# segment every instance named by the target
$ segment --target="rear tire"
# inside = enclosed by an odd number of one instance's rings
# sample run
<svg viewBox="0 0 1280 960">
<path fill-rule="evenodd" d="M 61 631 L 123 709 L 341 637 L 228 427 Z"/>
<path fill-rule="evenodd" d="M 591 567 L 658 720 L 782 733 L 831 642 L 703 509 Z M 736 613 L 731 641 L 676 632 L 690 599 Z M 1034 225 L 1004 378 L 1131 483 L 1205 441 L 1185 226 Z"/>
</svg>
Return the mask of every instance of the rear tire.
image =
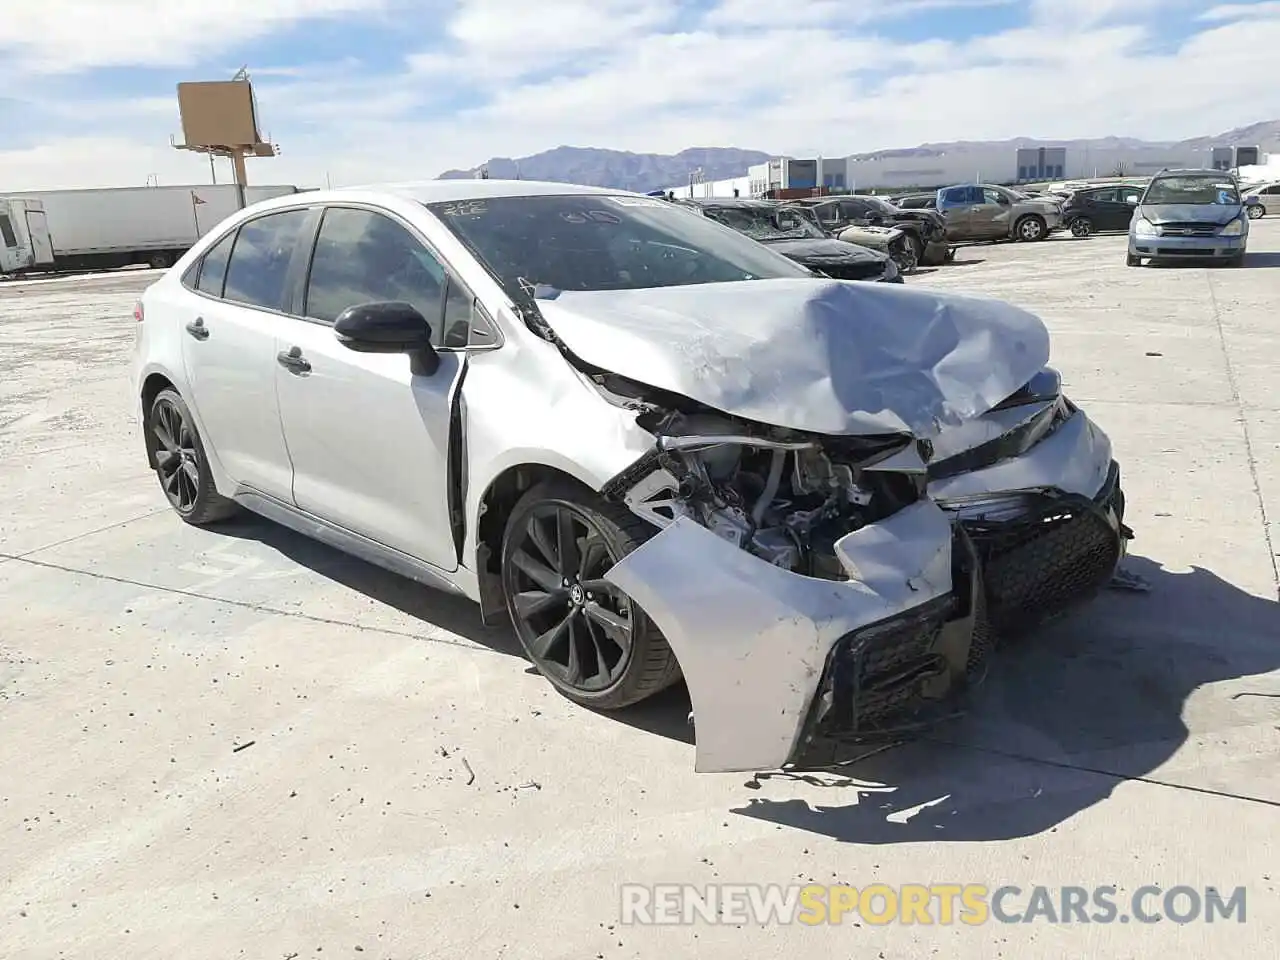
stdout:
<svg viewBox="0 0 1280 960">
<path fill-rule="evenodd" d="M 1070 226 L 1070 230 L 1073 237 L 1084 238 L 1091 236 L 1094 232 L 1094 228 L 1091 220 L 1085 216 L 1080 216 L 1072 220 Z"/>
<path fill-rule="evenodd" d="M 580 705 L 603 710 L 620 709 L 652 696 L 681 678 L 679 666 L 669 644 L 638 604 L 603 579 L 604 572 L 656 533 L 655 527 L 620 505 L 610 503 L 592 492 L 568 481 L 552 481 L 534 486 L 518 501 L 507 520 L 501 552 L 501 577 L 507 609 L 520 644 L 535 667 L 561 694 Z"/>
<path fill-rule="evenodd" d="M 185 522 L 195 526 L 202 526 L 226 519 L 239 511 L 236 503 L 218 494 L 203 445 L 190 410 L 176 390 L 164 389 L 157 395 L 148 412 L 145 425 L 148 445 L 162 489 L 171 506 Z"/>
<path fill-rule="evenodd" d="M 1250 206 L 1247 209 L 1249 219 L 1262 219 L 1266 214 L 1266 208 L 1259 204 Z"/>
<path fill-rule="evenodd" d="M 171 265 L 171 258 L 166 254 L 162 253 L 152 254 L 148 261 L 148 265 L 153 269 L 168 269 Z"/>
</svg>

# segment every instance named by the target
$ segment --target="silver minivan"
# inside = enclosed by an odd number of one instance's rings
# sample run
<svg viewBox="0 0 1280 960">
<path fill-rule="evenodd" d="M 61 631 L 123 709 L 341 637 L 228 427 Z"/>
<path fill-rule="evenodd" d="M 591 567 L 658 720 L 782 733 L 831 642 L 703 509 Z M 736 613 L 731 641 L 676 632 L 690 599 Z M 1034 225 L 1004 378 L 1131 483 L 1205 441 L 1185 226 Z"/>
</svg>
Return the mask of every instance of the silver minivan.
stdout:
<svg viewBox="0 0 1280 960">
<path fill-rule="evenodd" d="M 1140 198 L 1129 229 L 1127 266 L 1138 266 L 1146 259 L 1214 259 L 1235 267 L 1243 264 L 1249 232 L 1249 218 L 1235 178 L 1230 173 L 1205 169 L 1163 170 L 1153 178 Z"/>
</svg>

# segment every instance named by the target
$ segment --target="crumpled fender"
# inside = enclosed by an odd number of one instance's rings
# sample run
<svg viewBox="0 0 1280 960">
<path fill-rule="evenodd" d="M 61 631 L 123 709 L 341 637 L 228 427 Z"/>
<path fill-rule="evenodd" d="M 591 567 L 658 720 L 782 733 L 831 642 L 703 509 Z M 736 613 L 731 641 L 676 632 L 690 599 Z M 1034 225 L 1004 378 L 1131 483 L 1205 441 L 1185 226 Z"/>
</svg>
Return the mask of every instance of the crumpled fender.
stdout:
<svg viewBox="0 0 1280 960">
<path fill-rule="evenodd" d="M 922 501 L 838 540 L 835 552 L 852 579 L 840 582 L 806 577 L 769 564 L 716 535 L 689 518 L 678 519 L 612 567 L 605 577 L 628 594 L 663 632 L 681 666 L 691 696 L 696 730 L 696 772 L 770 771 L 782 767 L 794 753 L 832 646 L 845 634 L 925 604 L 951 592 L 952 520 L 931 501 Z"/>
</svg>

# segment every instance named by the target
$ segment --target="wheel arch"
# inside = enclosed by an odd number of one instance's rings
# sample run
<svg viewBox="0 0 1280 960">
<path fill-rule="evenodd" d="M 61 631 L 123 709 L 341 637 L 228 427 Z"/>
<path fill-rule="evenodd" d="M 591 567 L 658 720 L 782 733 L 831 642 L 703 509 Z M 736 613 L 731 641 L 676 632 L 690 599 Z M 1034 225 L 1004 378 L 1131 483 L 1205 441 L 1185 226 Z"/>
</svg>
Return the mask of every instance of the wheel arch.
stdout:
<svg viewBox="0 0 1280 960">
<path fill-rule="evenodd" d="M 139 393 L 140 413 L 140 422 L 143 432 L 148 466 L 152 469 L 156 469 L 157 442 L 148 426 L 150 412 L 157 396 L 165 389 L 171 389 L 181 394 L 174 382 L 164 373 L 153 371 L 145 376 L 141 384 Z"/>
<path fill-rule="evenodd" d="M 476 507 L 474 561 L 482 618 L 487 625 L 498 622 L 507 614 L 498 564 L 507 520 L 520 497 L 537 484 L 557 480 L 576 485 L 588 492 L 596 492 L 599 487 L 565 463 L 552 464 L 549 457 L 544 460 L 526 460 L 506 466 L 492 478 L 481 493 Z"/>
</svg>

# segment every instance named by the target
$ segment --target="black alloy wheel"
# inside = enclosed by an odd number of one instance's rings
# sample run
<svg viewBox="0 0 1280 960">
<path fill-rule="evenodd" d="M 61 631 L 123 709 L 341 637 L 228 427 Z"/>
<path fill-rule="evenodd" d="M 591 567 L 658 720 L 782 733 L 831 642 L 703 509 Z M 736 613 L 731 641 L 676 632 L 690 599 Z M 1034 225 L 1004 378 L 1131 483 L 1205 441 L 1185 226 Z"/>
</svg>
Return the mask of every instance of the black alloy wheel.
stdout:
<svg viewBox="0 0 1280 960">
<path fill-rule="evenodd" d="M 1073 219 L 1070 225 L 1071 233 L 1073 237 L 1082 238 L 1092 235 L 1094 231 L 1093 222 L 1087 217 L 1081 216 Z"/>
<path fill-rule="evenodd" d="M 194 510 L 199 494 L 200 477 L 194 433 L 186 417 L 170 399 L 163 397 L 157 400 L 152 412 L 152 431 L 157 442 L 156 469 L 165 494 L 172 506 L 181 514 L 188 514 Z"/>
<path fill-rule="evenodd" d="M 557 487 L 531 490 L 514 509 L 508 521 L 502 554 L 502 579 L 508 607 L 520 644 L 537 669 L 571 700 L 597 708 L 615 708 L 634 703 L 667 686 L 679 676 L 678 666 L 664 638 L 636 603 L 603 576 L 609 568 L 653 532 L 651 526 L 624 508 L 616 513 L 612 504 L 581 502 L 596 498 Z"/>
<path fill-rule="evenodd" d="M 226 518 L 236 512 L 236 505 L 217 492 L 202 444 L 190 412 L 182 398 L 172 389 L 160 391 L 152 404 L 147 418 L 148 442 L 157 476 L 168 501 L 183 520 L 194 525 L 202 525 Z"/>
</svg>

